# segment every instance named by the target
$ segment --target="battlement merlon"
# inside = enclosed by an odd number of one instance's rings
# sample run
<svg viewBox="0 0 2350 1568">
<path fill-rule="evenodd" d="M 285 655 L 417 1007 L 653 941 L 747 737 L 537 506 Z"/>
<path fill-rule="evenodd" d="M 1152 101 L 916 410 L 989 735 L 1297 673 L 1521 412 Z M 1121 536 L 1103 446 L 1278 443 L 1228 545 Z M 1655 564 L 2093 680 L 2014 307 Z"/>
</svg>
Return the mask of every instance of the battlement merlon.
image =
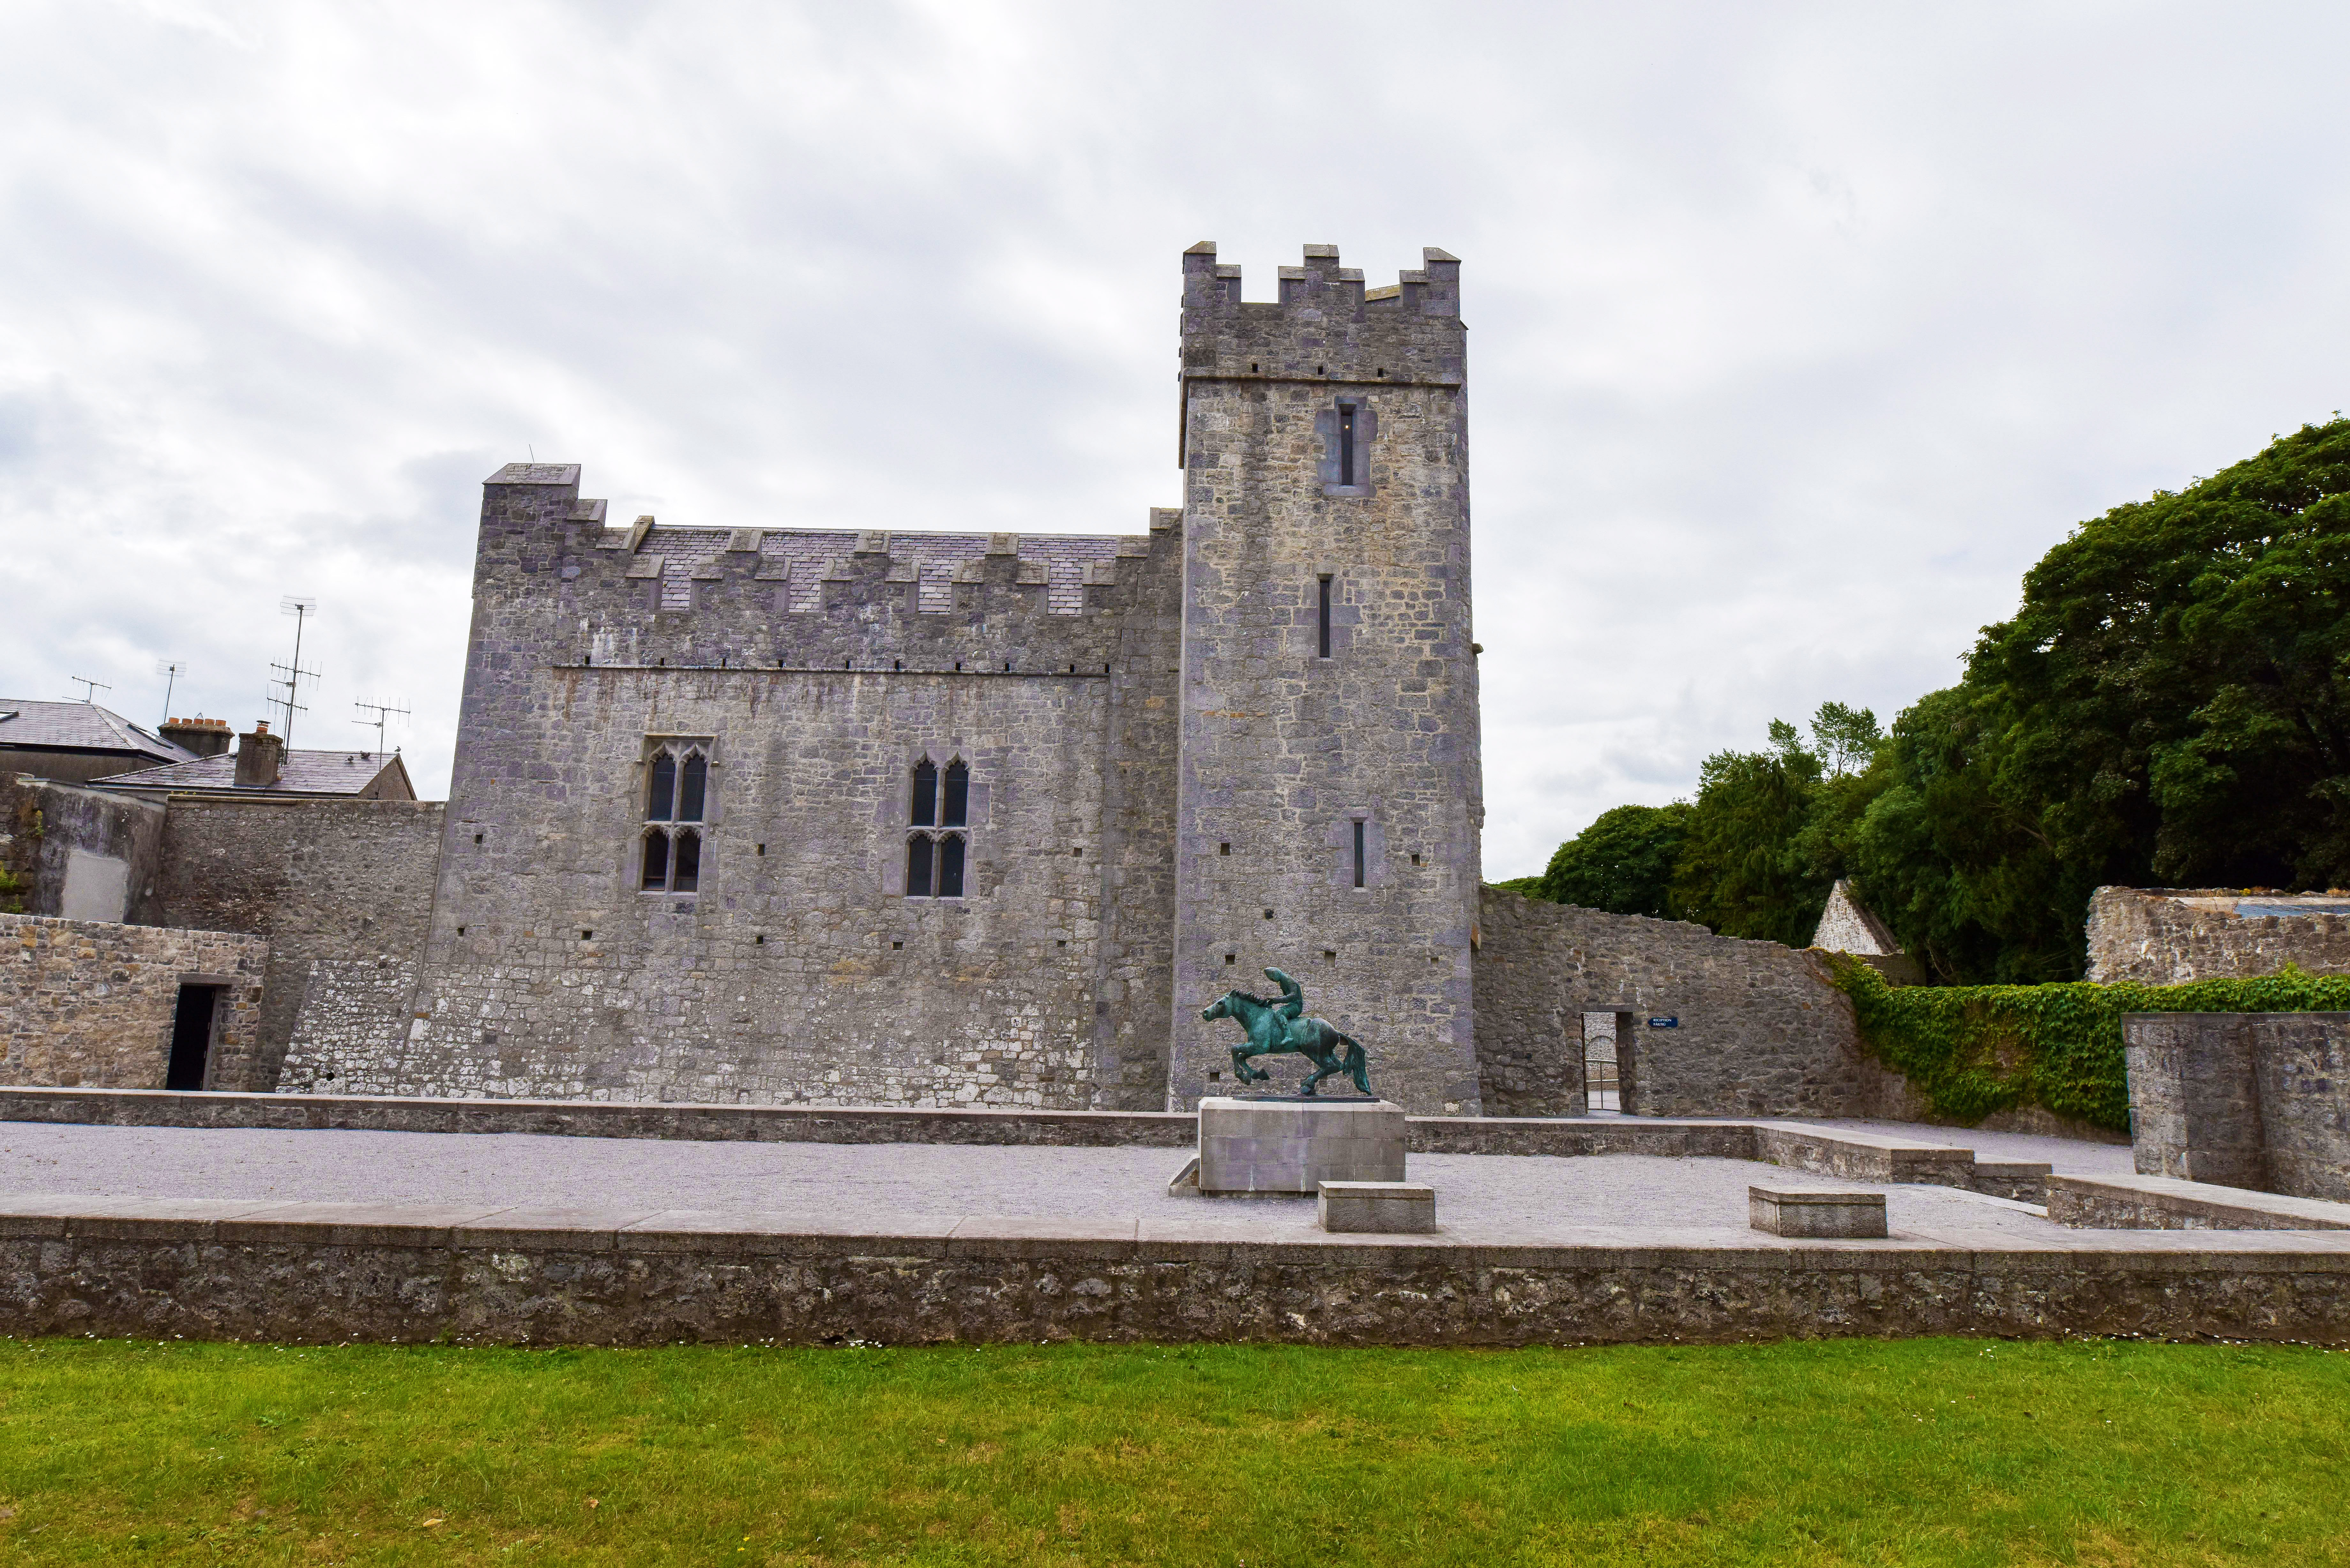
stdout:
<svg viewBox="0 0 2350 1568">
<path fill-rule="evenodd" d="M 1302 265 L 1279 268 L 1278 299 L 1271 304 L 1243 301 L 1241 268 L 1218 264 L 1213 242 L 1201 242 L 1184 252 L 1181 363 L 1184 379 L 1352 381 L 1457 386 L 1463 380 L 1465 338 L 1459 315 L 1459 259 L 1438 248 L 1424 249 L 1422 267 L 1402 271 L 1394 286 L 1367 290 L 1361 270 L 1342 266 L 1336 245 L 1305 245 Z"/>
</svg>

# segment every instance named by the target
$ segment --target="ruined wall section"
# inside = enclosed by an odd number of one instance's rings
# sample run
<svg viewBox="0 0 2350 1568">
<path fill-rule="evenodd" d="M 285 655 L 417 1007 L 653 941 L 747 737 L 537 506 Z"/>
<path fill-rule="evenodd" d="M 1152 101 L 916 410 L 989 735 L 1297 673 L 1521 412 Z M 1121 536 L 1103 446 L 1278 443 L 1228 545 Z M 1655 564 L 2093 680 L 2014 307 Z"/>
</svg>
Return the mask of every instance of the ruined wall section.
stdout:
<svg viewBox="0 0 2350 1568">
<path fill-rule="evenodd" d="M 256 938 L 225 933 L 0 914 L 0 1080 L 12 1085 L 152 1089 L 164 1087 L 180 987 L 188 981 L 222 987 L 214 1010 L 208 1087 L 232 1087 L 251 1078 L 267 946 Z"/>
<path fill-rule="evenodd" d="M 148 919 L 163 837 L 166 813 L 161 805 L 106 791 L 86 789 L 27 774 L 0 771 L 0 870 L 8 873 L 19 890 L 0 895 L 0 909 L 20 902 L 19 913 L 113 922 Z"/>
<path fill-rule="evenodd" d="M 2273 974 L 2289 962 L 2317 975 L 2350 975 L 2350 919 L 2338 908 L 2299 910 L 2292 895 L 2270 899 L 2220 890 L 2139 889 L 2112 887 L 2098 888 L 2091 901 L 2085 933 L 2089 981 L 2104 984 L 2128 981 L 2156 986 Z"/>
<path fill-rule="evenodd" d="M 1719 937 L 1699 925 L 1614 915 L 1489 888 L 1483 891 L 1477 971 L 1479 1059 L 1487 1116 L 1579 1115 L 1583 1090 L 1583 1012 L 1618 1009 L 1617 1066 L 1625 1111 L 1649 1116 L 1858 1116 L 1870 1114 L 1884 1071 L 1863 1055 L 1849 1002 L 1830 983 L 1816 957 L 1776 943 Z M 1651 1017 L 1673 1017 L 1676 1028 L 1651 1028 Z"/>
<path fill-rule="evenodd" d="M 233 1080 L 217 1069 L 215 1087 L 261 1091 L 276 1088 L 314 963 L 321 961 L 413 962 L 423 948 L 444 815 L 441 803 L 368 800 L 271 800 L 180 795 L 169 798 L 159 873 L 145 916 L 160 926 L 252 934 L 268 940 L 269 958 L 254 1052 Z M 396 1017 L 387 1014 L 383 1028 L 396 1029 Z"/>
<path fill-rule="evenodd" d="M 1465 340 L 1458 312 L 1458 263 L 1440 251 L 1377 299 L 1329 246 L 1307 247 L 1303 266 L 1283 269 L 1278 304 L 1243 304 L 1239 273 L 1201 244 L 1186 254 L 1182 346 L 1187 558 L 1177 846 L 1176 1001 L 1170 1108 L 1232 1089 L 1229 1024 L 1203 1023 L 1198 1010 L 1232 987 L 1263 992 L 1265 965 L 1288 970 L 1306 986 L 1309 1007 L 1364 1039 L 1375 1060 L 1374 1087 L 1417 1114 L 1476 1114 L 1480 1092 L 1471 1039 L 1471 947 L 1482 809 L 1471 606 Z M 1330 656 L 1320 653 L 1320 583 L 1332 592 Z M 1354 878 L 1356 825 L 1363 834 L 1364 885 Z M 1357 467 L 1342 472 L 1349 438 Z"/>
<path fill-rule="evenodd" d="M 337 1085 L 348 1092 L 886 1105 L 995 1104 L 1104 1108 L 1161 1094 L 1164 1012 L 1135 1022 L 1128 998 L 1162 996 L 1147 906 L 1157 834 L 1147 781 L 1168 704 L 1163 597 L 1180 560 L 1180 531 L 1168 516 L 1149 535 L 1093 541 L 1077 580 L 1023 555 L 1035 542 L 991 535 L 941 582 L 936 535 L 851 535 L 814 587 L 791 575 L 808 535 L 629 528 L 617 544 L 569 465 L 513 465 L 486 486 L 458 756 L 437 906 L 405 1040 L 389 1069 L 353 1060 Z M 638 890 L 649 737 L 692 737 L 712 754 L 701 883 L 690 896 Z M 971 767 L 970 866 L 964 898 L 909 898 L 903 891 L 911 770 L 923 758 Z M 686 597 L 669 591 L 670 562 L 711 547 Z M 1105 882 L 1123 873 L 1143 890 L 1114 919 L 1105 914 Z M 1124 767 L 1129 787 L 1114 812 L 1105 774 Z"/>
</svg>

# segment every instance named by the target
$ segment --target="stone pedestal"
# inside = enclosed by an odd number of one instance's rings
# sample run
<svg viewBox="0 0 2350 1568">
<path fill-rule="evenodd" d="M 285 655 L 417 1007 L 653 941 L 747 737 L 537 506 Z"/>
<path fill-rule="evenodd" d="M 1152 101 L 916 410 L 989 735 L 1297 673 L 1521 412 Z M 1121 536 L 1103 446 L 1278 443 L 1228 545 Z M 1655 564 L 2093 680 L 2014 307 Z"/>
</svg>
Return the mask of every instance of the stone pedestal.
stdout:
<svg viewBox="0 0 2350 1568">
<path fill-rule="evenodd" d="M 1405 1175 L 1405 1114 L 1401 1106 L 1387 1101 L 1253 1100 L 1209 1096 L 1200 1101 L 1197 1186 L 1201 1194 L 1274 1194 L 1315 1197 L 1322 1180 L 1400 1182 Z"/>
</svg>

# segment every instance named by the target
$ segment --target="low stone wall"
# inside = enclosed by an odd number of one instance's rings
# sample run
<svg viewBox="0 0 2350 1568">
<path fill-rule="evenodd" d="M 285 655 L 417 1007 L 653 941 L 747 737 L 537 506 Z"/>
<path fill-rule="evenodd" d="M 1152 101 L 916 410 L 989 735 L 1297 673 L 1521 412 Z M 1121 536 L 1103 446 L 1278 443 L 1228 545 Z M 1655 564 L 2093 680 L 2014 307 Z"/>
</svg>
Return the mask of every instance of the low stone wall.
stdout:
<svg viewBox="0 0 2350 1568">
<path fill-rule="evenodd" d="M 2350 1204 L 2282 1196 L 2200 1182 L 2157 1177 L 2123 1178 L 2064 1176 L 2050 1179 L 2047 1201 L 2049 1217 L 2062 1224 L 2085 1228 L 2210 1231 L 2350 1231 Z"/>
<path fill-rule="evenodd" d="M 1816 958 L 1777 943 L 1717 937 L 1700 925 L 1608 914 L 1484 889 L 1474 980 L 1482 1107 L 1495 1116 L 1580 1115 L 1584 1107 L 1582 1012 L 1612 1009 L 1627 1011 L 1630 1025 L 1617 1035 L 1624 1110 L 1644 1116 L 1836 1116 L 1866 1115 L 1884 1070 L 1864 1057 L 1850 1006 Z M 1677 1028 L 1649 1028 L 1651 1016 L 1673 1016 Z"/>
<path fill-rule="evenodd" d="M 2155 1013 L 2125 1015 L 2124 1025 L 2137 1170 L 2147 1175 L 2266 1190 L 2306 1198 L 2350 1200 L 2350 1012 Z"/>
<path fill-rule="evenodd" d="M 251 1062 L 267 944 L 255 939 L 222 933 L 0 914 L 0 1076 L 11 1085 L 158 1087 L 165 1081 L 179 990 L 183 980 L 199 979 L 224 987 L 214 1012 L 211 1058 L 214 1074 L 234 1080 Z"/>
<path fill-rule="evenodd" d="M 675 1343 L 1229 1342 L 1487 1346 L 1932 1334 L 2201 1336 L 2350 1344 L 2350 1241 L 2310 1236 L 2211 1250 L 2210 1239 L 2148 1234 L 2055 1244 L 1954 1245 L 1914 1239 L 1790 1241 L 1732 1231 L 1708 1245 L 1679 1232 L 1549 1246 L 1449 1244 L 1440 1239 L 1347 1236 L 1314 1241 L 1249 1241 L 1212 1219 L 1086 1235 L 1057 1220 L 939 1220 L 861 1233 L 813 1233 L 738 1214 L 59 1198 L 0 1199 L 0 1333 L 273 1340 L 639 1345 Z"/>
<path fill-rule="evenodd" d="M 68 1125 L 536 1135 L 721 1141 L 1196 1147 L 1198 1120 L 1193 1113 L 941 1110 L 890 1107 L 811 1107 L 232 1093 L 182 1094 L 0 1087 L 0 1120 Z M 1944 1185 L 2038 1201 L 2048 1167 L 1979 1162 L 1963 1147 L 1796 1123 L 1647 1118 L 1408 1117 L 1407 1149 L 1413 1153 L 1575 1157 L 1617 1154 L 1759 1160 L 1851 1179 Z"/>
<path fill-rule="evenodd" d="M 2350 920 L 2337 910 L 2244 915 L 2237 913 L 2239 904 L 2259 909 L 2292 909 L 2290 897 L 2264 899 L 2220 890 L 2097 888 L 2086 920 L 2087 979 L 2099 983 L 2131 981 L 2156 986 L 2272 974 L 2290 962 L 2314 975 L 2350 974 Z"/>
</svg>

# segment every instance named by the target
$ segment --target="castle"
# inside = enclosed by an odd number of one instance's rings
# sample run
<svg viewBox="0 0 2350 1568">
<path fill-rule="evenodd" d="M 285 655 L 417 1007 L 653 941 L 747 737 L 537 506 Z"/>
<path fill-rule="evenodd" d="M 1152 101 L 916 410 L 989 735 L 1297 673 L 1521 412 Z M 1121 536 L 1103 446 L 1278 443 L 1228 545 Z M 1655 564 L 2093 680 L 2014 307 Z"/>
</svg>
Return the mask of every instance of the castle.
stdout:
<svg viewBox="0 0 2350 1568">
<path fill-rule="evenodd" d="M 1890 1094 L 1858 1050 L 1849 1007 L 1805 954 L 1687 926 L 1542 903 L 1482 886 L 1478 650 L 1471 620 L 1465 358 L 1457 260 L 1439 250 L 1380 289 L 1315 245 L 1260 304 L 1205 243 L 1184 254 L 1178 446 L 1183 500 L 1132 535 L 1071 536 L 619 524 L 567 464 L 510 464 L 485 483 L 451 800 L 289 796 L 263 728 L 243 738 L 231 784 L 198 792 L 139 773 L 93 787 L 0 774 L 0 867 L 28 878 L 25 963 L 0 977 L 5 1082 L 431 1096 L 1181 1111 L 1232 1084 L 1230 1029 L 1200 1012 L 1274 966 L 1304 981 L 1309 1005 L 1367 1043 L 1375 1089 L 1422 1116 L 1582 1113 L 1587 1040 L 1596 1038 L 1627 1110 L 1664 1115 L 1858 1115 Z M 360 758 L 320 755 L 311 771 L 359 777 Z"/>
<path fill-rule="evenodd" d="M 1014 1101 L 1066 1108 L 1180 1108 L 1229 1077 L 1228 1045 L 1198 1011 L 1270 963 L 1300 975 L 1316 1009 L 1367 1029 L 1382 1091 L 1419 1107 L 1474 1114 L 1480 1100 L 1471 1027 L 1481 803 L 1459 262 L 1436 249 L 1395 286 L 1372 289 L 1326 245 L 1281 271 L 1278 303 L 1243 303 L 1239 273 L 1204 243 L 1183 256 L 1179 508 L 1152 511 L 1147 533 L 1083 537 L 616 524 L 569 464 L 511 464 L 486 485 L 454 774 L 430 923 L 403 1039 L 337 1074 L 340 1085 L 410 1093 L 924 1104 Z"/>
</svg>

